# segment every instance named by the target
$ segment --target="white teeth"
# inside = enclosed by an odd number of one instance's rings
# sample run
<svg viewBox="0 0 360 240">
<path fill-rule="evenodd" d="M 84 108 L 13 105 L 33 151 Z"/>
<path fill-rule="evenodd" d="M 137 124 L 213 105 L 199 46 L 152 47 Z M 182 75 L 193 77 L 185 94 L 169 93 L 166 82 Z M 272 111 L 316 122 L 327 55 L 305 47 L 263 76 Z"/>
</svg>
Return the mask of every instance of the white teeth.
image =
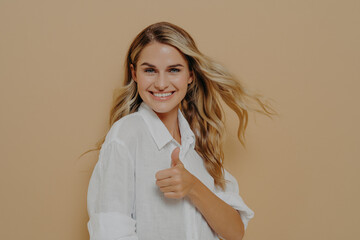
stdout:
<svg viewBox="0 0 360 240">
<path fill-rule="evenodd" d="M 172 95 L 172 93 L 153 93 L 154 96 L 159 97 L 166 97 Z"/>
</svg>

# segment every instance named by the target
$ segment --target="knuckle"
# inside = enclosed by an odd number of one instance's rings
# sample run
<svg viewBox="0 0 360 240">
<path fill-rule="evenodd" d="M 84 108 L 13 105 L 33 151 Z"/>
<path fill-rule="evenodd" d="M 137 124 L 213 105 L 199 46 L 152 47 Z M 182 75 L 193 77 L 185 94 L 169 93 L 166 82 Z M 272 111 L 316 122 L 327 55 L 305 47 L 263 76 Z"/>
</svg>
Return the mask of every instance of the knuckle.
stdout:
<svg viewBox="0 0 360 240">
<path fill-rule="evenodd" d="M 164 196 L 168 198 L 174 198 L 171 193 L 167 192 L 163 194 L 165 195 Z"/>
<path fill-rule="evenodd" d="M 178 177 L 174 179 L 174 184 L 178 185 L 181 184 L 181 178 Z"/>
</svg>

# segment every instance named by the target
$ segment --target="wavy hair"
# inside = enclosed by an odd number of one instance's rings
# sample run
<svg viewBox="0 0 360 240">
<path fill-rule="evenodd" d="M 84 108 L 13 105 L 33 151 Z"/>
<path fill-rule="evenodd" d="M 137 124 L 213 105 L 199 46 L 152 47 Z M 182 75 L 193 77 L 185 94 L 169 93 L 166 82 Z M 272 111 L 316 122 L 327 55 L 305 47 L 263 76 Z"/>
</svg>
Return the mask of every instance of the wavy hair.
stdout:
<svg viewBox="0 0 360 240">
<path fill-rule="evenodd" d="M 157 42 L 170 45 L 178 49 L 186 59 L 188 63 L 189 69 L 193 74 L 193 81 L 189 86 L 185 97 L 180 104 L 180 109 L 189 123 L 190 127 L 195 134 L 196 142 L 195 150 L 201 156 L 210 175 L 213 177 L 215 186 L 225 189 L 226 183 L 224 177 L 224 171 L 223 164 L 224 158 L 223 145 L 225 128 L 224 121 L 224 111 L 220 102 L 222 100 L 237 114 L 239 121 L 237 135 L 240 142 L 245 148 L 245 132 L 248 121 L 248 111 L 254 111 L 270 116 L 277 113 L 270 106 L 261 99 L 261 95 L 250 92 L 250 90 L 245 88 L 241 83 L 222 66 L 200 52 L 197 47 L 192 37 L 183 29 L 173 24 L 166 22 L 158 22 L 147 27 L 136 36 L 129 48 L 125 63 L 125 73 L 123 86 L 114 92 L 113 104 L 110 113 L 109 129 L 117 120 L 131 113 L 136 112 L 142 101 L 138 93 L 136 82 L 132 79 L 130 65 L 133 64 L 135 68 L 141 52 L 144 47 L 153 42 Z M 100 150 L 106 136 L 106 133 L 96 145 L 96 148 L 89 150 L 81 155 L 94 150 Z"/>
</svg>

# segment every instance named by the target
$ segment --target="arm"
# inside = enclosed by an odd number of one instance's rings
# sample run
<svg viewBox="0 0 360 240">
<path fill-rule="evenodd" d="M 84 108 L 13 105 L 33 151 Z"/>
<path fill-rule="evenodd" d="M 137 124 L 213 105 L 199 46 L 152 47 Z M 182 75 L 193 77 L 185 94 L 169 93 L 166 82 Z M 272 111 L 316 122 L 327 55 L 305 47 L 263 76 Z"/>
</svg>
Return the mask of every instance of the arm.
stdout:
<svg viewBox="0 0 360 240">
<path fill-rule="evenodd" d="M 231 186 L 233 189 L 215 194 L 210 190 L 197 178 L 185 169 L 178 156 L 179 150 L 175 149 L 172 154 L 172 166 L 171 168 L 159 171 L 155 176 L 157 180 L 156 183 L 160 189 L 164 194 L 165 197 L 179 199 L 187 196 L 202 214 L 212 229 L 221 236 L 228 240 L 242 239 L 246 226 L 243 221 L 237 209 L 245 210 L 244 219 L 248 221 L 252 216 L 245 214 L 252 213 L 250 209 L 247 210 L 247 208 L 238 194 L 237 184 L 235 179 L 231 179 L 235 184 Z"/>
<path fill-rule="evenodd" d="M 195 177 L 195 183 L 194 185 L 187 195 L 196 207 L 202 214 L 212 229 L 221 236 L 227 240 L 242 240 L 244 233 L 244 225 L 240 216 L 239 212 L 219 198 L 211 191 L 199 180 Z"/>
<path fill-rule="evenodd" d="M 126 147 L 120 143 L 112 141 L 103 145 L 100 151 L 99 160 L 95 167 L 89 183 L 88 194 L 87 198 L 88 202 L 88 211 L 90 219 L 88 223 L 88 228 L 91 240 L 137 240 L 135 225 L 135 221 L 132 217 L 135 196 L 134 187 L 134 165 Z"/>
</svg>

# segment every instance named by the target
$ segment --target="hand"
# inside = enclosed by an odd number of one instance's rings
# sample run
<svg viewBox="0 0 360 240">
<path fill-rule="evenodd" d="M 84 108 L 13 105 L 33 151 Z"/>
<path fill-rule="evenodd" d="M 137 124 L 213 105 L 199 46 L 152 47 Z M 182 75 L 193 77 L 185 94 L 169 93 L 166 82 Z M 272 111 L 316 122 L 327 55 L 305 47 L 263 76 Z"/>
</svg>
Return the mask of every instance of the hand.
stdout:
<svg viewBox="0 0 360 240">
<path fill-rule="evenodd" d="M 165 197 L 170 198 L 176 199 L 180 199 L 188 195 L 188 194 L 192 189 L 196 181 L 196 177 L 186 170 L 183 164 L 179 159 L 179 155 L 180 149 L 176 148 L 171 155 L 171 168 L 163 170 L 157 172 L 155 176 L 157 180 L 156 184 L 164 194 Z"/>
</svg>

